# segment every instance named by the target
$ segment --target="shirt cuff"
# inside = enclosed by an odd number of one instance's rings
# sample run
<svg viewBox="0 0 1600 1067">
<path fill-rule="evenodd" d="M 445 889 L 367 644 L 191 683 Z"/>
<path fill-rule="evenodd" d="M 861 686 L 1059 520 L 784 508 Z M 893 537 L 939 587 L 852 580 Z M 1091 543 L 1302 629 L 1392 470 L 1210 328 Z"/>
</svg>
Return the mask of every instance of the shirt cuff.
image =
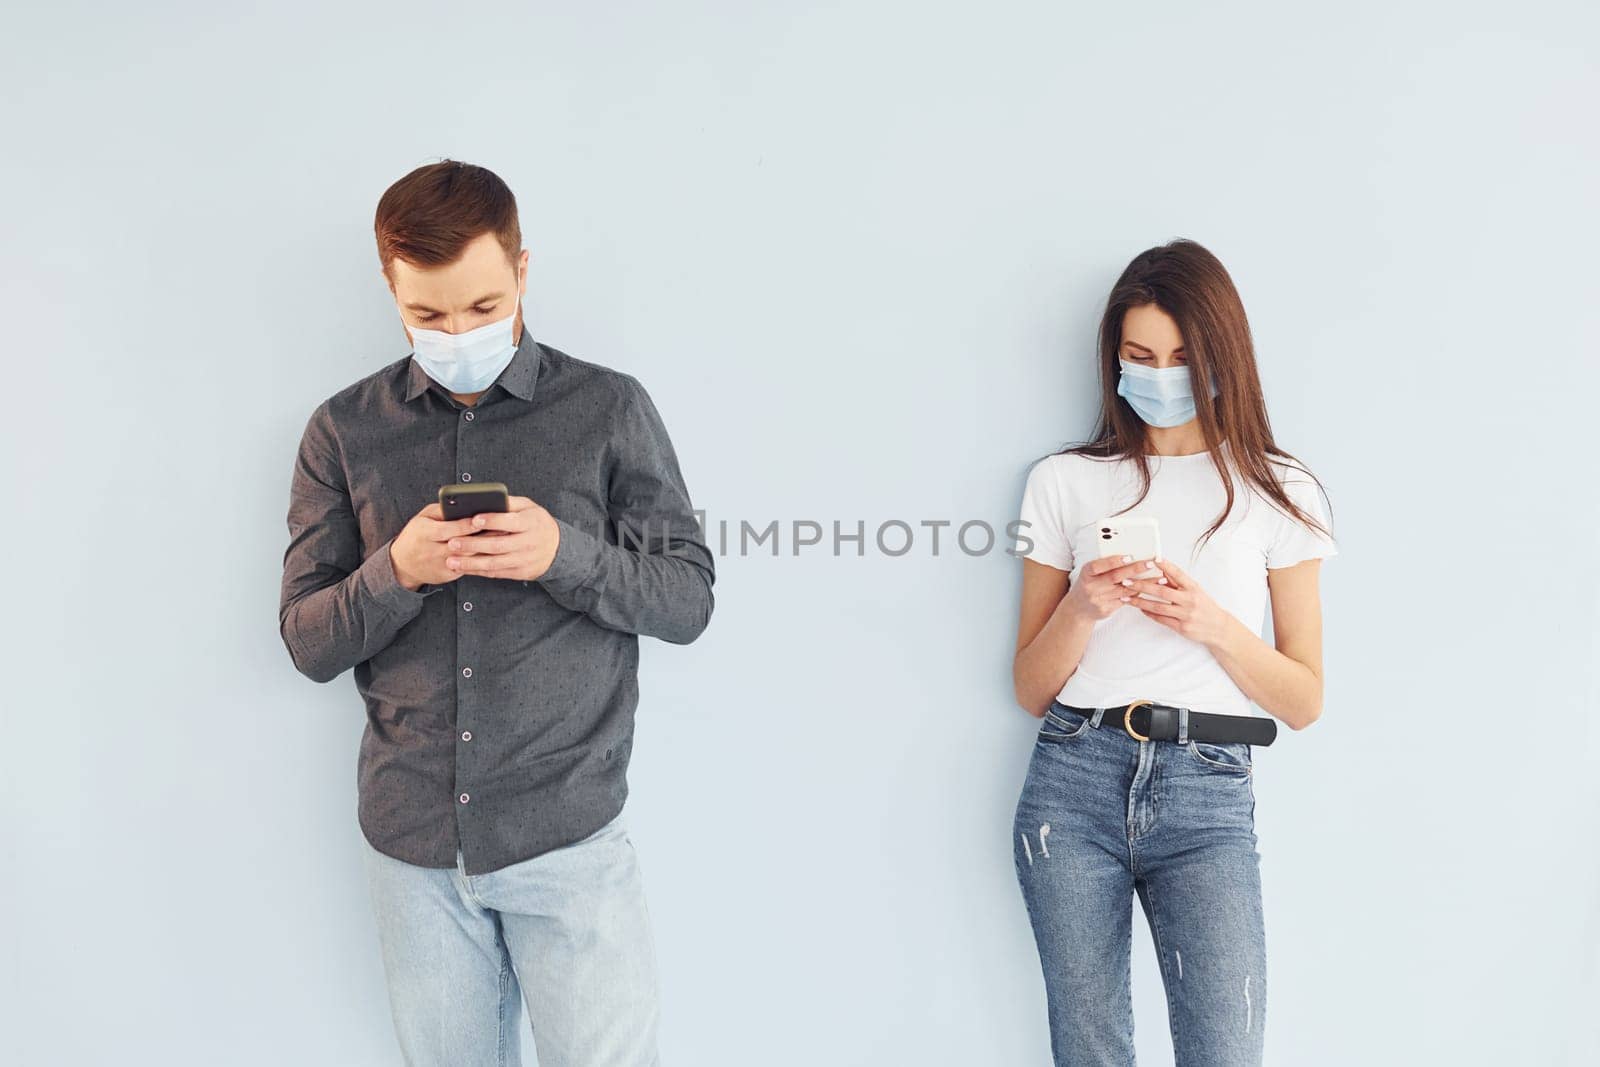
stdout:
<svg viewBox="0 0 1600 1067">
<path fill-rule="evenodd" d="M 573 525 L 552 516 L 559 530 L 557 550 L 548 569 L 537 579 L 541 584 L 558 591 L 575 589 L 587 583 L 595 570 L 603 546 L 597 538 Z"/>
<path fill-rule="evenodd" d="M 411 590 L 401 584 L 395 572 L 390 555 L 392 538 L 386 541 L 368 556 L 359 569 L 359 582 L 366 593 L 372 600 L 386 607 L 402 612 L 418 609 L 428 594 L 441 587 L 424 585 L 420 590 Z"/>
</svg>

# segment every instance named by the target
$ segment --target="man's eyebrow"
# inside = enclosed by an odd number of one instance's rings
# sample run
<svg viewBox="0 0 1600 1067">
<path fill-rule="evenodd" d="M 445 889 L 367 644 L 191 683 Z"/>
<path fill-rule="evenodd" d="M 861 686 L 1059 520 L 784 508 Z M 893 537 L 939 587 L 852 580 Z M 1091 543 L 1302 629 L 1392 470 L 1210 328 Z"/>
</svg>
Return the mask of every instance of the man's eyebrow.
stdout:
<svg viewBox="0 0 1600 1067">
<path fill-rule="evenodd" d="M 504 292 L 494 292 L 481 297 L 474 301 L 471 306 L 493 302 L 504 298 Z M 426 305 L 412 302 L 404 305 L 408 310 L 425 311 L 434 311 L 438 310 Z"/>
</svg>

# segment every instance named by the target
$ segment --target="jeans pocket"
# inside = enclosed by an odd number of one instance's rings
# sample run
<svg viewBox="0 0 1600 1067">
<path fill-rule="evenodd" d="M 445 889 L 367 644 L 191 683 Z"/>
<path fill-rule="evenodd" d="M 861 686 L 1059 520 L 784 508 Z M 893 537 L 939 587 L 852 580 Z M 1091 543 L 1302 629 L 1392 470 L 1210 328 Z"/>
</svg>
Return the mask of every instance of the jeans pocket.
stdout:
<svg viewBox="0 0 1600 1067">
<path fill-rule="evenodd" d="M 1211 742 L 1200 742 L 1191 740 L 1187 745 L 1194 759 L 1209 770 L 1221 773 L 1241 776 L 1248 775 L 1252 768 L 1251 746 L 1242 742 L 1223 743 Z"/>
<path fill-rule="evenodd" d="M 1089 729 L 1091 721 L 1090 717 L 1068 710 L 1059 704 L 1053 704 L 1045 712 L 1038 736 L 1039 742 L 1058 743 L 1075 739 Z"/>
</svg>

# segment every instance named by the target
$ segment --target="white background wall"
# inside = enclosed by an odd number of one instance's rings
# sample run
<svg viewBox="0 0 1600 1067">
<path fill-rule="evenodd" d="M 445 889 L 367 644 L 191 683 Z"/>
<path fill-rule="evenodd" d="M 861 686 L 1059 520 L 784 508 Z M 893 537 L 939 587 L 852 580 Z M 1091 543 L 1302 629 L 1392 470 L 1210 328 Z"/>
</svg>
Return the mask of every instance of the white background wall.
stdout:
<svg viewBox="0 0 1600 1067">
<path fill-rule="evenodd" d="M 3 820 L 0 824 L 0 1028 L 20 1063 L 386 1064 L 397 1057 L 359 858 L 353 771 L 363 711 L 349 674 L 322 688 L 294 673 L 275 626 L 290 465 L 304 418 L 322 398 L 409 350 L 377 268 L 370 221 L 381 190 L 412 167 L 449 155 L 492 167 L 517 191 L 532 267 L 529 313 L 541 340 L 640 376 L 668 420 L 695 500 L 716 521 L 1011 519 L 1029 461 L 1090 430 L 1094 323 L 1108 287 L 1132 254 L 1177 235 L 1200 239 L 1230 267 L 1250 313 L 1275 432 L 1325 480 L 1342 554 L 1325 565 L 1326 717 L 1261 754 L 1256 783 L 1270 954 L 1270 1064 L 1592 1064 L 1600 923 L 1596 435 L 1596 14 L 1583 3 L 1140 4 L 701 4 L 269 6 L 248 15 L 205 4 L 37 5 L 9 12 L 0 48 L 0 335 L 8 392 Z M 1043 984 L 1012 867 L 1008 827 L 1036 726 L 1009 696 L 1019 564 L 1007 555 L 930 554 L 925 543 L 907 556 L 721 558 L 713 626 L 688 649 L 646 642 L 631 812 L 660 944 L 669 1065 L 1022 1064 L 1048 1061 Z M 1135 930 L 1137 1043 L 1152 1064 L 1171 1056 L 1158 973 L 1141 917 Z"/>
</svg>

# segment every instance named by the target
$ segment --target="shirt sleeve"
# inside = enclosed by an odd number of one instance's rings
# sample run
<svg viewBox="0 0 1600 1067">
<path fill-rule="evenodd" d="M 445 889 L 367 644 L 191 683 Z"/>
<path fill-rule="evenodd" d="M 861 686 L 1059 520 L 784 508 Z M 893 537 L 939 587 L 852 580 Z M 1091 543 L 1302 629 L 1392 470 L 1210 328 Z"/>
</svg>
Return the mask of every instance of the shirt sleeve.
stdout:
<svg viewBox="0 0 1600 1067">
<path fill-rule="evenodd" d="M 1276 509 L 1277 523 L 1274 537 L 1267 554 L 1266 567 L 1272 569 L 1290 566 L 1308 559 L 1330 557 L 1338 553 L 1337 545 L 1331 535 L 1332 524 L 1318 484 L 1300 472 L 1291 471 L 1286 473 L 1282 483 L 1286 494 L 1297 506 L 1321 522 L 1330 534 L 1309 527 L 1299 520 Z"/>
<path fill-rule="evenodd" d="M 613 438 L 615 457 L 607 493 L 611 536 L 602 536 L 556 517 L 560 535 L 555 558 L 539 582 L 554 600 L 608 628 L 687 645 L 707 627 L 713 607 L 714 562 L 704 540 L 668 434 L 653 402 L 638 380 L 623 374 L 626 393 Z"/>
<path fill-rule="evenodd" d="M 1028 477 L 1022 500 L 1019 518 L 1023 524 L 1022 535 L 1033 543 L 1030 548 L 1021 553 L 1023 557 L 1060 570 L 1071 572 L 1076 564 L 1068 531 L 1075 520 L 1067 512 L 1060 483 L 1058 461 L 1052 456 L 1035 463 Z"/>
<path fill-rule="evenodd" d="M 284 555 L 280 602 L 280 634 L 297 670 L 316 681 L 327 682 L 381 650 L 419 613 L 426 597 L 442 587 L 436 585 L 412 591 L 399 582 L 390 557 L 391 537 L 362 559 L 360 533 L 327 407 L 324 403 L 310 417 L 302 436 L 292 474 L 287 520 L 289 543 Z"/>
</svg>

